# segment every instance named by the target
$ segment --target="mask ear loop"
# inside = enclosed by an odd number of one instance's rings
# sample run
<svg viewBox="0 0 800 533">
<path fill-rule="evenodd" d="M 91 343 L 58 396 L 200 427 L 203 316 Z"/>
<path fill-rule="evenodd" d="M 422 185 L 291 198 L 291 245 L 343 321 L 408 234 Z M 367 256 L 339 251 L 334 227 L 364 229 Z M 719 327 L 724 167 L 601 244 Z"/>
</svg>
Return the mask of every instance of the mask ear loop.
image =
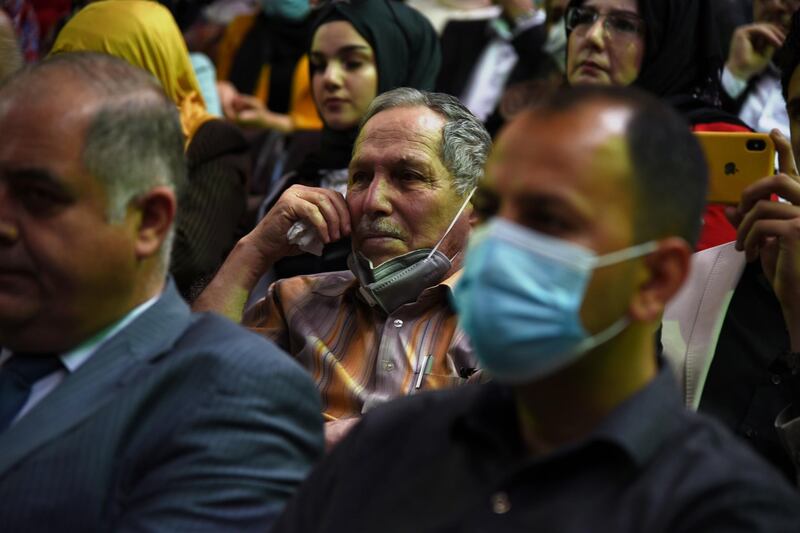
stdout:
<svg viewBox="0 0 800 533">
<path fill-rule="evenodd" d="M 478 187 L 474 187 L 469 193 L 467 197 L 445 232 L 428 255 L 427 254 L 426 260 L 431 258 L 437 250 L 454 226 L 469 203 L 477 188 Z"/>
</svg>

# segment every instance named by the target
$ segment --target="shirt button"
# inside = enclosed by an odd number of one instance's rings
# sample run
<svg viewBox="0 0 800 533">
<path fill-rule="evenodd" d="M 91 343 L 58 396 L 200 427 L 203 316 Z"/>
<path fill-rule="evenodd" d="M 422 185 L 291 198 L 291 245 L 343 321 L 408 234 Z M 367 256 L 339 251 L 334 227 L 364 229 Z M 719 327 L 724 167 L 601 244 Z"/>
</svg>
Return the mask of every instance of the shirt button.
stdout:
<svg viewBox="0 0 800 533">
<path fill-rule="evenodd" d="M 394 320 L 393 324 L 395 328 L 400 328 L 402 327 L 404 323 L 402 320 L 398 319 L 397 319 L 395 320 Z"/>
<path fill-rule="evenodd" d="M 384 361 L 384 367 L 387 372 L 391 372 L 395 369 L 395 365 L 393 361 L 389 360 L 385 360 L 387 361 Z"/>
<path fill-rule="evenodd" d="M 511 510 L 511 504 L 507 494 L 504 492 L 499 492 L 492 495 L 491 500 L 492 509 L 495 514 L 504 514 Z"/>
<path fill-rule="evenodd" d="M 780 375 L 774 374 L 771 376 L 771 380 L 774 385 L 778 385 L 781 384 L 781 379 Z"/>
</svg>

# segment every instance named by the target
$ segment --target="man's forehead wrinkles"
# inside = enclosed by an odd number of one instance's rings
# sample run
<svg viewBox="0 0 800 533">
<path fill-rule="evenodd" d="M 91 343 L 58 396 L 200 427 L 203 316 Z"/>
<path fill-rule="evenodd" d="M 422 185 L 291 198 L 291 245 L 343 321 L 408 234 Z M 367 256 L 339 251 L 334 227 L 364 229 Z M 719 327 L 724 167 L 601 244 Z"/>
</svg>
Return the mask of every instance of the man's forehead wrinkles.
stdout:
<svg viewBox="0 0 800 533">
<path fill-rule="evenodd" d="M 382 129 L 378 131 L 368 131 L 360 141 L 361 145 L 377 144 L 382 145 L 390 144 L 407 143 L 414 145 L 430 146 L 436 144 L 439 136 L 433 135 L 429 132 L 416 132 L 400 130 L 386 130 Z"/>
<path fill-rule="evenodd" d="M 352 159 L 353 165 L 373 164 L 378 164 L 384 166 L 407 165 L 422 165 L 429 166 L 434 159 L 433 153 L 429 150 L 423 149 L 419 147 L 407 147 L 401 150 L 392 150 L 386 151 L 378 147 L 366 147 L 362 150 L 359 150 Z"/>
</svg>

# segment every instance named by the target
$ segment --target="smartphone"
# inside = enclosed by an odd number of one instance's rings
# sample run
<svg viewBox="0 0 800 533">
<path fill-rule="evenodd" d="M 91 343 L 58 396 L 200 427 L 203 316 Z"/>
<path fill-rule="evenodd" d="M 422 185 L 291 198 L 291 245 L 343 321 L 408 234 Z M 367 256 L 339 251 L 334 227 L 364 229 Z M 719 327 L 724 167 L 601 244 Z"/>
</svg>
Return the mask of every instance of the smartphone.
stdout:
<svg viewBox="0 0 800 533">
<path fill-rule="evenodd" d="M 775 147 L 768 134 L 744 132 L 695 132 L 706 156 L 709 172 L 709 185 L 707 199 L 708 203 L 714 203 L 735 205 L 739 203 L 743 190 L 756 181 L 775 173 Z"/>
</svg>

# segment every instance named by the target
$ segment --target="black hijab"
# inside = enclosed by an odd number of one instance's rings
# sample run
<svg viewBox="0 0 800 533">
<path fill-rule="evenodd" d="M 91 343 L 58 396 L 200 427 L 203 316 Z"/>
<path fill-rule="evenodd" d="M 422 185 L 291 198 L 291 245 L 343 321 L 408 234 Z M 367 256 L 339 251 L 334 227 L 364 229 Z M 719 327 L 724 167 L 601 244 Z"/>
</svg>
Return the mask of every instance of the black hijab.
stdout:
<svg viewBox="0 0 800 533">
<path fill-rule="evenodd" d="M 730 115 L 719 112 L 720 74 L 724 60 L 720 46 L 710 1 L 706 0 L 638 0 L 639 16 L 645 21 L 645 50 L 639 75 L 633 84 L 663 99 L 685 114 L 692 123 L 731 119 Z M 586 0 L 570 0 L 569 7 L 583 5 Z"/>
<path fill-rule="evenodd" d="M 323 7 L 315 20 L 311 34 L 313 36 L 322 24 L 339 20 L 348 21 L 372 47 L 378 79 L 377 95 L 398 87 L 410 87 L 425 90 L 432 90 L 440 68 L 441 56 L 438 36 L 427 18 L 414 9 L 394 0 L 351 0 L 330 3 Z M 326 124 L 322 131 L 321 152 L 314 163 L 321 169 L 340 169 L 348 166 L 358 131 L 357 127 L 344 131 L 331 129 Z"/>
</svg>

